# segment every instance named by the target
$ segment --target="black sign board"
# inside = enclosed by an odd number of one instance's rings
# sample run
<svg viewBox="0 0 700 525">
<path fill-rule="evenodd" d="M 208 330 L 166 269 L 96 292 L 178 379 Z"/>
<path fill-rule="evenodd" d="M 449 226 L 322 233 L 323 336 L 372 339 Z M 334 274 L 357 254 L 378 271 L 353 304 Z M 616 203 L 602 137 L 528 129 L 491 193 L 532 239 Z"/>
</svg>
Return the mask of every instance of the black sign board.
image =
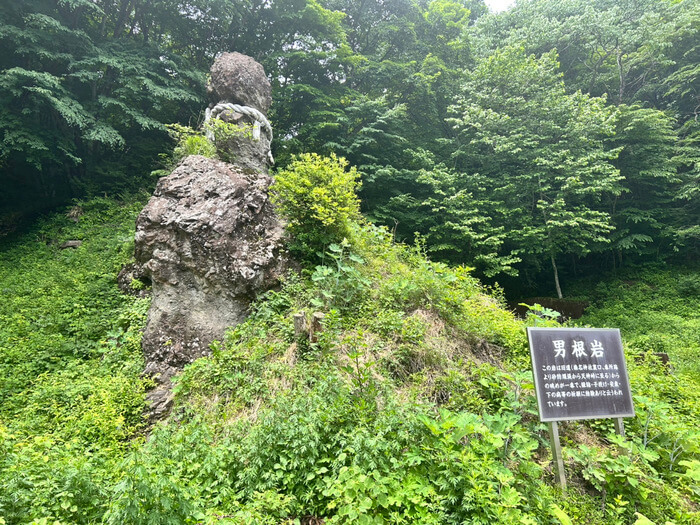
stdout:
<svg viewBox="0 0 700 525">
<path fill-rule="evenodd" d="M 544 422 L 580 419 L 634 417 L 634 411 L 619 329 L 545 328 L 528 327 L 528 336 L 540 416 L 540 420 Z"/>
</svg>

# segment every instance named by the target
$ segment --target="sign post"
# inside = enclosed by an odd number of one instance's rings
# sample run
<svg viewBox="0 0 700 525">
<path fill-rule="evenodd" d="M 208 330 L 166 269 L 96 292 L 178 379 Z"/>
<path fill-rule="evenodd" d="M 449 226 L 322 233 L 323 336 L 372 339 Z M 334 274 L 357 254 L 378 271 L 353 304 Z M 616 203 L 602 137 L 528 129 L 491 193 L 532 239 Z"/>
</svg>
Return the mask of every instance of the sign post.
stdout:
<svg viewBox="0 0 700 525">
<path fill-rule="evenodd" d="M 626 436 L 625 435 L 624 423 L 623 418 L 619 417 L 621 418 L 615 418 L 614 420 L 614 424 L 616 433 L 622 437 Z"/>
<path fill-rule="evenodd" d="M 557 480 L 561 486 L 562 490 L 566 490 L 566 479 L 563 461 L 563 458 L 558 429 L 558 424 L 556 421 L 548 422 L 550 441 L 552 449 L 554 469 Z"/>
<path fill-rule="evenodd" d="M 562 421 L 599 418 L 614 418 L 616 432 L 624 437 L 623 417 L 634 417 L 634 410 L 619 329 L 563 328 L 546 328 L 528 327 L 528 335 L 540 420 L 548 423 L 555 470 L 562 489 L 566 489 L 566 483 L 557 422 Z"/>
</svg>

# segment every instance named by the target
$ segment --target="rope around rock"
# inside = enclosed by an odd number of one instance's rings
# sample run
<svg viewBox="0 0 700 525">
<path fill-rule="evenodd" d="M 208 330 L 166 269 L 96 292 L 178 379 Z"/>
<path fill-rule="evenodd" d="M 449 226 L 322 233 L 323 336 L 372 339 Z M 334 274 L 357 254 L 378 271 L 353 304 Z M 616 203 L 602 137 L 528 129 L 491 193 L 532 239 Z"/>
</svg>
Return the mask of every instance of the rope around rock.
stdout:
<svg viewBox="0 0 700 525">
<path fill-rule="evenodd" d="M 254 138 L 258 139 L 259 136 L 255 137 L 257 131 L 258 135 L 260 127 L 264 128 L 269 137 L 270 141 L 272 141 L 273 135 L 272 127 L 264 114 L 255 108 L 248 106 L 243 106 L 236 104 L 225 102 L 219 102 L 212 109 L 207 108 L 205 112 L 205 125 L 210 119 L 219 118 L 222 113 L 230 111 L 246 115 L 254 120 Z"/>
</svg>

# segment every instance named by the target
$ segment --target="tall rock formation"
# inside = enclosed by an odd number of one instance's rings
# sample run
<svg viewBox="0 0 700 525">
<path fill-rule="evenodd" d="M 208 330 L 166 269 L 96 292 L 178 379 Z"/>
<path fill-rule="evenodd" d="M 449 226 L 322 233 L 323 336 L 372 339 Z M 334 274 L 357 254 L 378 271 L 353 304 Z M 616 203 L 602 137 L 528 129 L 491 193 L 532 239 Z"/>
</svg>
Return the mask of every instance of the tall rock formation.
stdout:
<svg viewBox="0 0 700 525">
<path fill-rule="evenodd" d="M 212 102 L 206 112 L 206 121 L 215 118 L 234 124 L 253 124 L 253 141 L 245 135 L 229 134 L 225 137 L 216 137 L 217 150 L 224 150 L 227 157 L 233 156 L 236 164 L 245 170 L 254 172 L 265 171 L 273 161 L 270 151 L 270 144 L 272 140 L 272 129 L 266 117 L 271 104 L 271 87 L 261 65 L 250 57 L 235 52 L 222 54 L 211 67 L 207 91 Z"/>
<path fill-rule="evenodd" d="M 147 363 L 145 372 L 156 380 L 158 386 L 149 396 L 152 406 L 152 417 L 157 418 L 167 413 L 172 397 L 170 390 L 170 378 L 194 359 L 208 354 L 211 341 L 223 339 L 227 328 L 244 321 L 251 301 L 257 294 L 274 286 L 289 266 L 282 244 L 283 226 L 275 214 L 266 192 L 271 181 L 266 168 L 269 157 L 269 136 L 240 137 L 231 145 L 234 164 L 199 156 L 186 157 L 172 173 L 160 180 L 154 194 L 137 219 L 135 242 L 136 268 L 130 270 L 152 283 L 152 300 L 142 344 Z M 208 118 L 223 117 L 231 121 L 252 123 L 265 132 L 269 125 L 264 115 L 270 104 L 270 85 L 260 65 L 248 57 L 235 53 L 224 55 L 213 64 L 209 92 L 220 100 L 206 111 Z"/>
</svg>

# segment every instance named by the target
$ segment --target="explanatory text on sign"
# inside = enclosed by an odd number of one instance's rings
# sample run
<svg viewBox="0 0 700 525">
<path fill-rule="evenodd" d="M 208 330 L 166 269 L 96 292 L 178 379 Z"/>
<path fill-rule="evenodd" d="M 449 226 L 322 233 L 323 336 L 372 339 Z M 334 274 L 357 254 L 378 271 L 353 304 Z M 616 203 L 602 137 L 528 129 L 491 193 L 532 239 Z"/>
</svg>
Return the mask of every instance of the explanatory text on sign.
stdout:
<svg viewBox="0 0 700 525">
<path fill-rule="evenodd" d="M 589 329 L 543 328 L 529 327 L 528 332 L 535 384 L 541 422 L 597 418 L 614 418 L 635 416 L 620 336 L 619 329 Z"/>
</svg>

